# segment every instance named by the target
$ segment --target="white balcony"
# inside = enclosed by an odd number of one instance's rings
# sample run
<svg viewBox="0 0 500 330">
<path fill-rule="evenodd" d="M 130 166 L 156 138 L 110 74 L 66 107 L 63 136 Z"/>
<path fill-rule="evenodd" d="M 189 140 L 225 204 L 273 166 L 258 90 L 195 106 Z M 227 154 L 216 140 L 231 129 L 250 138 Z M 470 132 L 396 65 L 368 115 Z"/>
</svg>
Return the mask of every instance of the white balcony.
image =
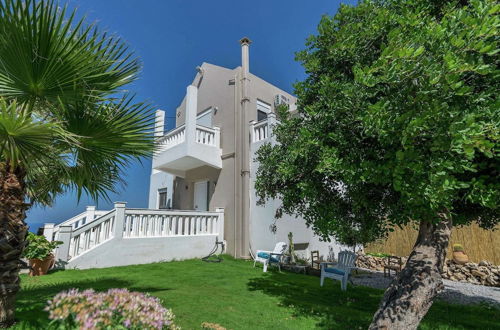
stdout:
<svg viewBox="0 0 500 330">
<path fill-rule="evenodd" d="M 195 126 L 194 134 L 189 134 L 185 126 L 186 125 L 182 125 L 168 132 L 163 136 L 158 138 L 157 143 L 158 143 L 157 152 L 153 159 L 153 168 L 157 170 L 168 172 L 181 177 L 185 177 L 186 171 L 206 165 L 218 169 L 222 168 L 220 141 L 220 131 L 218 127 L 212 128 L 206 127 L 199 125 Z"/>
<path fill-rule="evenodd" d="M 208 166 L 218 169 L 222 169 L 222 161 L 221 157 L 222 153 L 220 142 L 220 129 L 217 127 L 208 127 L 197 124 L 197 88 L 191 85 L 187 88 L 185 112 L 186 111 L 185 124 L 177 127 L 163 135 L 163 111 L 157 112 L 157 125 L 155 130 L 157 138 L 157 151 L 153 158 L 153 169 L 168 172 L 180 177 L 185 177 L 187 171 L 203 166 Z"/>
<path fill-rule="evenodd" d="M 273 133 L 274 127 L 278 122 L 274 113 L 269 113 L 267 118 L 263 120 L 259 121 L 250 121 L 250 135 L 251 143 L 259 146 L 266 142 L 272 142 L 273 137 Z"/>
</svg>

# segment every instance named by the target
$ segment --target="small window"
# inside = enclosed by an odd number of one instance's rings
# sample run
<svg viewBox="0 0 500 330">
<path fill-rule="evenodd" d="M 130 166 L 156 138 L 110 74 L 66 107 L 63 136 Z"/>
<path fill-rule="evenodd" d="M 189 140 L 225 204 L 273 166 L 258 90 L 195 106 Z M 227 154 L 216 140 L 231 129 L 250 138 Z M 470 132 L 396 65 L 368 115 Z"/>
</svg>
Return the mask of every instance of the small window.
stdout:
<svg viewBox="0 0 500 330">
<path fill-rule="evenodd" d="M 268 104 L 260 100 L 257 100 L 256 104 L 257 108 L 257 121 L 267 120 L 268 114 L 271 110 L 271 106 Z"/>
<path fill-rule="evenodd" d="M 168 197 L 167 192 L 167 188 L 163 188 L 158 190 L 158 208 L 161 209 L 166 209 L 170 208 L 169 205 Z"/>
<path fill-rule="evenodd" d="M 212 123 L 213 115 L 212 117 L 213 112 L 211 107 L 205 110 L 201 113 L 197 115 L 196 123 L 199 125 L 201 125 L 207 127 L 212 127 Z"/>
<path fill-rule="evenodd" d="M 267 112 L 261 111 L 262 110 L 257 110 L 257 121 L 259 121 L 266 120 L 268 116 Z"/>
</svg>

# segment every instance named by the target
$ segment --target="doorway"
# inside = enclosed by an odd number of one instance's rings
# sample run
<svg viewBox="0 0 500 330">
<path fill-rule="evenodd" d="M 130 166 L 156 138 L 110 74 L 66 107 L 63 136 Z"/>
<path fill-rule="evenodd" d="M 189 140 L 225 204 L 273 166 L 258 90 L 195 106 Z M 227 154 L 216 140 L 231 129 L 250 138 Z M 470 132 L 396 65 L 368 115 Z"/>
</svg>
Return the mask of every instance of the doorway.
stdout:
<svg viewBox="0 0 500 330">
<path fill-rule="evenodd" d="M 195 182 L 194 187 L 194 209 L 197 211 L 208 211 L 208 181 L 201 181 L 199 182 Z"/>
</svg>

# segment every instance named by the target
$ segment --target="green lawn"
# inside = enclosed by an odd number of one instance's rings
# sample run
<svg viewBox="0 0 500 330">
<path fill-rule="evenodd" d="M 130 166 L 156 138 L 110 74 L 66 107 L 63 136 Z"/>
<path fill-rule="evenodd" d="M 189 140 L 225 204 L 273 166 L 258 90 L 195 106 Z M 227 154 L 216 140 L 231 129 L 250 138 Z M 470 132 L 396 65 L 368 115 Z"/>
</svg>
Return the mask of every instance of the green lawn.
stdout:
<svg viewBox="0 0 500 330">
<path fill-rule="evenodd" d="M 172 308 L 176 316 L 176 323 L 184 329 L 199 329 L 202 322 L 217 323 L 229 329 L 366 329 L 382 295 L 382 291 L 363 287 L 349 287 L 347 292 L 341 292 L 339 282 L 326 281 L 324 288 L 319 287 L 319 278 L 310 276 L 273 271 L 263 273 L 261 268 L 252 268 L 252 262 L 226 258 L 222 263 L 207 263 L 197 260 L 101 269 L 58 271 L 45 276 L 32 278 L 22 276 L 22 290 L 18 296 L 17 317 L 20 321 L 14 328 L 19 329 L 44 329 L 48 326 L 47 315 L 43 310 L 46 301 L 60 291 L 72 288 L 104 290 L 110 288 L 126 288 L 150 293 L 161 298 L 165 306 Z M 422 324 L 422 329 L 497 329 L 500 324 L 500 311 L 484 306 L 462 306 L 436 302 Z"/>
</svg>

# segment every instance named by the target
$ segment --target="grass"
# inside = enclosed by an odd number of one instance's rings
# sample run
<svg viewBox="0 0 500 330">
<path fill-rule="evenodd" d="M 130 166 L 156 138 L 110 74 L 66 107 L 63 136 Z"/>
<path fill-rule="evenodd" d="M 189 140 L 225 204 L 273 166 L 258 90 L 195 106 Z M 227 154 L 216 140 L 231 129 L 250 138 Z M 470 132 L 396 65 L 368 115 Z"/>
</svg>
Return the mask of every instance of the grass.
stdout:
<svg viewBox="0 0 500 330">
<path fill-rule="evenodd" d="M 199 260 L 194 260 L 102 269 L 57 271 L 45 276 L 31 278 L 22 276 L 22 289 L 18 295 L 17 308 L 18 323 L 13 329 L 46 329 L 48 324 L 47 313 L 43 311 L 46 301 L 59 292 L 71 288 L 105 290 L 109 288 L 125 288 L 146 292 L 159 297 L 165 306 L 171 308 L 176 316 L 176 323 L 184 329 L 199 329 L 202 322 L 217 323 L 229 329 L 366 329 L 382 295 L 382 291 L 361 286 L 349 287 L 347 292 L 341 292 L 339 282 L 326 281 L 324 288 L 319 287 L 319 278 L 300 274 L 282 273 L 273 270 L 264 274 L 261 268 L 253 268 L 250 261 L 236 260 L 226 256 L 222 263 L 206 263 Z M 421 329 L 498 329 L 500 322 L 500 311 L 487 306 L 459 306 L 436 301 L 422 323 Z"/>
</svg>

